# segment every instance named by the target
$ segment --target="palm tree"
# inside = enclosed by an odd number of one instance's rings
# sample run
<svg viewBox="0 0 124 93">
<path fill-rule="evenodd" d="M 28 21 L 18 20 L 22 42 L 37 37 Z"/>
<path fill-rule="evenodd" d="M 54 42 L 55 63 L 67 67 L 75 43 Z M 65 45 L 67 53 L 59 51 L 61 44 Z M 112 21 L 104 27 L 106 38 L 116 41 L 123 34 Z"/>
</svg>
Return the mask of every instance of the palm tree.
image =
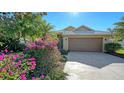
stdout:
<svg viewBox="0 0 124 93">
<path fill-rule="evenodd" d="M 114 30 L 115 37 L 117 41 L 123 40 L 124 38 L 124 17 L 122 17 L 120 22 L 115 23 L 114 25 L 116 26 Z"/>
<path fill-rule="evenodd" d="M 43 36 L 47 36 L 45 35 L 50 32 L 54 27 L 54 26 L 49 23 L 47 23 L 44 19 L 41 24 L 41 28 L 43 32 Z"/>
<path fill-rule="evenodd" d="M 107 31 L 110 32 L 111 36 L 111 38 L 114 38 L 114 29 L 110 28 L 108 28 Z"/>
</svg>

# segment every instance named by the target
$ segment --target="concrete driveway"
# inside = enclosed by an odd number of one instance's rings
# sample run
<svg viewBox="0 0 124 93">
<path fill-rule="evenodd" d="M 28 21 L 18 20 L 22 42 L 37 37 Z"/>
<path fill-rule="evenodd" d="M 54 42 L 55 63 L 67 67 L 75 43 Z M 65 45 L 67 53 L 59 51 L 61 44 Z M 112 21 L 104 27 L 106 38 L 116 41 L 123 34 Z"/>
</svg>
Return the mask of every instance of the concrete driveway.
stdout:
<svg viewBox="0 0 124 93">
<path fill-rule="evenodd" d="M 68 60 L 66 64 L 65 65 L 64 72 L 68 73 L 67 79 L 73 80 L 74 79 L 78 80 L 87 79 L 97 79 L 95 80 L 99 79 L 101 80 L 102 79 L 111 79 L 109 80 L 116 79 L 124 79 L 124 59 L 118 57 L 103 53 L 97 52 L 69 52 L 68 56 Z"/>
</svg>

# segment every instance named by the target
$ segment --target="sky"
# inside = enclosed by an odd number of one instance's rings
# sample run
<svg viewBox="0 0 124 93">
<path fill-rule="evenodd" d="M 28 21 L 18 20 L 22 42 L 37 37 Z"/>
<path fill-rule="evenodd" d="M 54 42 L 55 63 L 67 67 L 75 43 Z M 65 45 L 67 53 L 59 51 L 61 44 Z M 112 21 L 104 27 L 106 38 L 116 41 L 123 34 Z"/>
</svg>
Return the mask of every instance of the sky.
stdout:
<svg viewBox="0 0 124 93">
<path fill-rule="evenodd" d="M 78 27 L 82 25 L 84 25 L 96 30 L 102 31 L 106 31 L 109 28 L 113 28 L 114 26 L 113 24 L 117 22 L 119 22 L 121 17 L 124 16 L 124 12 L 48 12 L 48 15 L 43 17 L 45 20 L 53 25 L 54 25 L 54 30 L 57 30 L 55 31 L 63 29 L 66 27 L 71 26 Z"/>
</svg>

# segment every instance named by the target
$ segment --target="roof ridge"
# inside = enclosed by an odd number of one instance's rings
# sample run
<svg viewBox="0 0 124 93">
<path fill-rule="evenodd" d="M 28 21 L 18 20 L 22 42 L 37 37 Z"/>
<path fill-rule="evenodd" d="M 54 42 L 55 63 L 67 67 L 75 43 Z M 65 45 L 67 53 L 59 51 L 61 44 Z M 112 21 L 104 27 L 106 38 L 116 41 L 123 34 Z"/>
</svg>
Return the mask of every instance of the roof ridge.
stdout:
<svg viewBox="0 0 124 93">
<path fill-rule="evenodd" d="M 91 28 L 84 25 L 82 25 L 78 27 L 75 29 L 75 31 L 80 30 L 84 29 L 83 30 L 85 29 L 87 31 L 94 31 L 94 29 L 91 29 Z"/>
</svg>

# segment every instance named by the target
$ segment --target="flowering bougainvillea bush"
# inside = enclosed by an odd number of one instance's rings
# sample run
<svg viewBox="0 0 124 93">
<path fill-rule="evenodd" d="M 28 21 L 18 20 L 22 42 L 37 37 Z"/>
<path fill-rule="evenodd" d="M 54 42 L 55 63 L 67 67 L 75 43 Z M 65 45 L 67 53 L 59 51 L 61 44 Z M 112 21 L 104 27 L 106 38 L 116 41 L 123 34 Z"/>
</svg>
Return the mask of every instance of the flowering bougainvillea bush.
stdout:
<svg viewBox="0 0 124 93">
<path fill-rule="evenodd" d="M 4 50 L 6 51 L 2 51 L 0 54 L 0 79 L 5 80 L 25 80 L 27 79 L 26 74 L 27 76 L 28 71 L 31 71 L 35 69 L 36 65 L 36 59 L 34 58 L 30 58 L 30 56 L 26 54 L 21 53 L 17 54 L 18 53 L 14 54 L 16 53 L 12 54 L 14 53 L 9 53 L 8 50 Z"/>
<path fill-rule="evenodd" d="M 33 69 L 33 71 L 29 73 L 29 76 L 40 77 L 42 77 L 42 79 L 45 79 L 46 77 L 49 78 L 47 77 L 51 78 L 47 75 L 52 75 L 49 73 L 53 73 L 54 69 L 57 67 L 59 62 L 61 58 L 61 55 L 57 47 L 58 42 L 55 38 L 54 40 L 50 35 L 48 35 L 44 38 L 40 38 L 33 42 L 31 42 L 27 44 L 26 53 L 30 54 L 32 56 L 30 57 L 35 57 L 37 61 L 36 63 L 36 67 L 34 71 Z"/>
<path fill-rule="evenodd" d="M 61 55 L 57 47 L 58 42 L 57 40 L 52 38 L 51 36 L 47 34 L 44 38 L 38 38 L 36 41 L 27 43 L 27 48 L 22 52 L 16 53 L 10 52 L 9 53 L 7 49 L 3 51 L 0 52 L 0 79 L 3 80 L 50 80 L 63 79 L 65 78 L 65 74 L 61 69 L 57 70 L 56 68 L 57 68 L 60 62 L 59 62 L 61 58 Z"/>
</svg>

